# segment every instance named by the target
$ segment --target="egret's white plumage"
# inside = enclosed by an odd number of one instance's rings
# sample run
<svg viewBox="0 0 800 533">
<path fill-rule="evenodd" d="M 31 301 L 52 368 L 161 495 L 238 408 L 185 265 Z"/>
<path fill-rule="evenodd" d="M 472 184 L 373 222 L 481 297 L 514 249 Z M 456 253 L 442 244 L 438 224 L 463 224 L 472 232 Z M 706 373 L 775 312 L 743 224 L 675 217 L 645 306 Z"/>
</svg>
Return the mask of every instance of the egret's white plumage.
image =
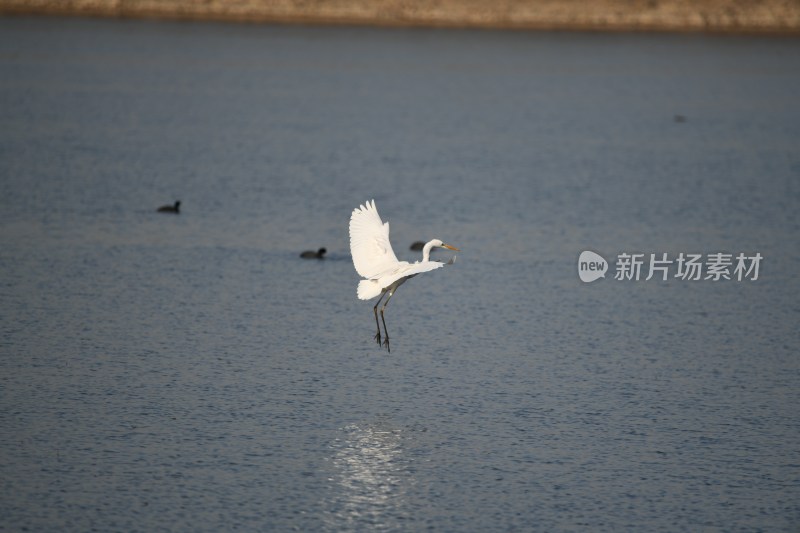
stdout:
<svg viewBox="0 0 800 533">
<path fill-rule="evenodd" d="M 389 223 L 383 223 L 373 200 L 353 210 L 349 227 L 351 252 L 356 270 L 363 278 L 374 278 L 395 267 L 399 262 L 393 251 L 389 238 Z"/>
<path fill-rule="evenodd" d="M 358 299 L 366 300 L 381 296 L 374 308 L 378 331 L 375 338 L 381 344 L 381 333 L 377 318 L 377 308 L 383 296 L 388 293 L 388 297 L 381 311 L 381 317 L 384 321 L 385 345 L 388 349 L 389 345 L 384 316 L 386 306 L 397 288 L 407 280 L 421 273 L 441 268 L 445 264 L 437 261 L 430 261 L 430 252 L 433 247 L 440 247 L 458 251 L 458 249 L 444 243 L 438 239 L 434 239 L 425 244 L 421 261 L 411 263 L 398 260 L 392 248 L 389 238 L 389 224 L 382 221 L 378 213 L 374 200 L 353 210 L 349 227 L 351 252 L 355 269 L 364 279 L 359 282 L 357 290 Z"/>
</svg>

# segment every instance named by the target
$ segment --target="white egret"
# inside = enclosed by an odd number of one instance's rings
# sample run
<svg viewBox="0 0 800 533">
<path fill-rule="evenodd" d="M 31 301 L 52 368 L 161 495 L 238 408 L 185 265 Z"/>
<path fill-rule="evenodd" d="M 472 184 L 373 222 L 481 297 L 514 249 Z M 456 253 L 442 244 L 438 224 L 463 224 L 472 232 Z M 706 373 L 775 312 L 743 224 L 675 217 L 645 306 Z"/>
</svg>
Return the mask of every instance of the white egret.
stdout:
<svg viewBox="0 0 800 533">
<path fill-rule="evenodd" d="M 354 266 L 359 275 L 366 279 L 360 281 L 357 290 L 358 299 L 368 300 L 380 295 L 379 299 L 373 308 L 377 330 L 375 340 L 381 346 L 381 332 L 377 311 L 382 299 L 389 294 L 380 311 L 385 337 L 382 344 L 390 351 L 389 338 L 384 315 L 386 307 L 397 288 L 409 279 L 421 273 L 443 267 L 445 263 L 430 260 L 431 248 L 440 247 L 455 251 L 461 251 L 436 239 L 427 242 L 422 249 L 422 260 L 412 263 L 397 260 L 389 239 L 389 224 L 382 221 L 373 200 L 353 210 L 349 225 L 350 245 Z M 447 264 L 455 262 L 453 257 Z"/>
<path fill-rule="evenodd" d="M 180 214 L 179 210 L 181 202 L 177 201 L 172 205 L 165 205 L 158 208 L 156 212 Z"/>
</svg>

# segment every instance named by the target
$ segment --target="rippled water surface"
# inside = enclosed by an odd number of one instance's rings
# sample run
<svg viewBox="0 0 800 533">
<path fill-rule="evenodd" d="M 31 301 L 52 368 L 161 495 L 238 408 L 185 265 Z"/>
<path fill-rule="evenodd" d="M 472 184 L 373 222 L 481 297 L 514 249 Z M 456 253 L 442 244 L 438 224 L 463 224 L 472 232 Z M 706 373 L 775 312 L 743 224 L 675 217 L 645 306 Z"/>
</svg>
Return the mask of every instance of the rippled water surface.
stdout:
<svg viewBox="0 0 800 533">
<path fill-rule="evenodd" d="M 776 38 L 332 28 L 6 18 L 0 26 L 0 529 L 49 531 L 402 530 L 479 531 L 796 531 L 800 522 L 800 221 L 800 40 Z M 414 259 L 409 243 L 438 237 L 463 249 L 455 265 L 417 277 L 399 290 L 387 310 L 392 354 L 375 345 L 372 303 L 357 300 L 346 230 L 351 209 L 374 197 L 401 258 Z M 614 280 L 614 259 L 621 252 L 762 254 L 758 281 Z M 606 278 L 584 285 L 577 276 L 577 257 L 583 249 L 597 251 L 612 263 Z M 301 261 L 299 252 L 324 246 L 330 251 L 325 261 Z M 182 200 L 181 215 L 156 214 L 156 206 Z"/>
</svg>

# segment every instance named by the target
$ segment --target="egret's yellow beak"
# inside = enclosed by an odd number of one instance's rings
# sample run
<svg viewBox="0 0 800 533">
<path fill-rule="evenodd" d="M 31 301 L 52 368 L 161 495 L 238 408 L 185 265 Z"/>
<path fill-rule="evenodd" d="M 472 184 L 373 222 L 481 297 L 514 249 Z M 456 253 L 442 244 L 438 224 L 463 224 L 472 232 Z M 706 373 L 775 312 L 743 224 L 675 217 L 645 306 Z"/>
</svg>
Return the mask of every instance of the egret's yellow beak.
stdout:
<svg viewBox="0 0 800 533">
<path fill-rule="evenodd" d="M 446 244 L 443 244 L 442 247 L 443 247 L 450 250 L 456 251 L 460 251 L 460 249 L 454 247 Z"/>
</svg>

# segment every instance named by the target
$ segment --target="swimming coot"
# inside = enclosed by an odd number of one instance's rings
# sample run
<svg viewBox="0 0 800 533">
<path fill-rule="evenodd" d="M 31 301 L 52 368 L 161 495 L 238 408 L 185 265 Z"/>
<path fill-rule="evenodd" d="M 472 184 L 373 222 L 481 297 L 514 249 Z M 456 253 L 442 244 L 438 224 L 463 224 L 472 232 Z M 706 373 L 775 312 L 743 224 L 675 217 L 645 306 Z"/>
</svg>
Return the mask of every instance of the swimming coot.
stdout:
<svg viewBox="0 0 800 533">
<path fill-rule="evenodd" d="M 180 212 L 179 210 L 181 202 L 177 201 L 172 205 L 165 205 L 158 208 L 156 212 L 166 213 L 170 213 L 179 214 Z"/>
<path fill-rule="evenodd" d="M 300 254 L 300 257 L 306 259 L 323 259 L 327 251 L 326 248 L 320 248 L 317 252 L 309 251 L 305 251 Z"/>
</svg>

